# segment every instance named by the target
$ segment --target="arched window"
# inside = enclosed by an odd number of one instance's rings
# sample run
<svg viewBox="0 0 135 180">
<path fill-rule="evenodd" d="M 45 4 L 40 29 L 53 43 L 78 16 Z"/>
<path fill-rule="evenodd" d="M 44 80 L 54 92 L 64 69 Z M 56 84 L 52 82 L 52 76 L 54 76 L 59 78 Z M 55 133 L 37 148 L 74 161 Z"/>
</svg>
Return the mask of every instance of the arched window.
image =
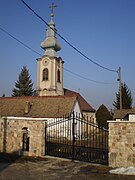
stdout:
<svg viewBox="0 0 135 180">
<path fill-rule="evenodd" d="M 25 128 L 22 128 L 22 151 L 29 151 L 29 138 L 30 134 L 29 133 L 29 129 L 27 127 L 23 127 Z"/>
<path fill-rule="evenodd" d="M 60 82 L 60 70 L 58 70 L 57 73 L 57 81 Z"/>
<path fill-rule="evenodd" d="M 46 67 L 43 71 L 43 80 L 46 81 L 48 80 L 48 69 Z"/>
</svg>

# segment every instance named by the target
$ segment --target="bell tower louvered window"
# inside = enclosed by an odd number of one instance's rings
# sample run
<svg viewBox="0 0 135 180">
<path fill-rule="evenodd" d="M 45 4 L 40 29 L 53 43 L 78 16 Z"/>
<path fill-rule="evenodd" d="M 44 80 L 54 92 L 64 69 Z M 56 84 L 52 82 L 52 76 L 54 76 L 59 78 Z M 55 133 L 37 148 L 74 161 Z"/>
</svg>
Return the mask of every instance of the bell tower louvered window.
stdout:
<svg viewBox="0 0 135 180">
<path fill-rule="evenodd" d="M 57 81 L 60 82 L 60 70 L 58 70 L 57 73 Z"/>
</svg>

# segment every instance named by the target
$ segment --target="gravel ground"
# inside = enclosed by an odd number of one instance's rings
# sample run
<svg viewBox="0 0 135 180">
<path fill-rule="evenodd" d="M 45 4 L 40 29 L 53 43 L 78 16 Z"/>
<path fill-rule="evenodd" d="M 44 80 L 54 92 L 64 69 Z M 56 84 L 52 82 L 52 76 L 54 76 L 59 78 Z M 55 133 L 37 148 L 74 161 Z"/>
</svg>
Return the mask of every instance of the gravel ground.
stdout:
<svg viewBox="0 0 135 180">
<path fill-rule="evenodd" d="M 12 156 L 0 154 L 0 180 L 62 180 L 66 179 L 79 180 L 108 180 L 135 180 L 135 176 L 119 175 L 110 174 L 109 172 L 110 168 L 106 166 L 98 165 L 94 165 L 89 163 L 79 162 L 72 162 L 71 160 L 67 160 L 58 158 L 44 157 L 43 158 L 37 157 L 39 158 L 22 157 Z"/>
</svg>

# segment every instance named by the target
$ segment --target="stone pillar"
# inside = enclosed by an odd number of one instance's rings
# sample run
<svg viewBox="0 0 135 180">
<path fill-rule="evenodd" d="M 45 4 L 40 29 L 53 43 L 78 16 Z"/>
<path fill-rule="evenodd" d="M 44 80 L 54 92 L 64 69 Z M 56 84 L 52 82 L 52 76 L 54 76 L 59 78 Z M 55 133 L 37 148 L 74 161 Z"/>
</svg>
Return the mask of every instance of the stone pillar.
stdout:
<svg viewBox="0 0 135 180">
<path fill-rule="evenodd" d="M 123 121 L 117 120 L 119 121 L 108 121 L 109 125 L 109 166 L 114 167 L 112 168 L 120 167 L 124 167 L 135 166 L 135 120 L 133 121 Z"/>
</svg>

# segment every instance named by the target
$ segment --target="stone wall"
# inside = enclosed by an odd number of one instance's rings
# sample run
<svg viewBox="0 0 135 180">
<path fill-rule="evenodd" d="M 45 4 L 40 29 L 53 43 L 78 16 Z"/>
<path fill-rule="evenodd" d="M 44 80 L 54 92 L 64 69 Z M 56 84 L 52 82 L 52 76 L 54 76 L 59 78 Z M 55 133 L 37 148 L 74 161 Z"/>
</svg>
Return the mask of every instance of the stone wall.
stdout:
<svg viewBox="0 0 135 180">
<path fill-rule="evenodd" d="M 45 154 L 45 126 L 46 120 L 37 118 L 24 118 L 10 117 L 6 117 L 4 118 L 0 118 L 0 152 L 11 153 L 15 153 L 20 155 L 37 156 L 41 156 Z M 25 126 L 26 127 L 29 129 L 29 151 L 22 151 L 23 137 L 22 130 Z"/>
<path fill-rule="evenodd" d="M 108 121 L 109 125 L 109 166 L 114 167 L 124 167 L 135 166 L 135 120 L 133 121 L 122 121 L 118 120 L 120 121 Z"/>
</svg>

